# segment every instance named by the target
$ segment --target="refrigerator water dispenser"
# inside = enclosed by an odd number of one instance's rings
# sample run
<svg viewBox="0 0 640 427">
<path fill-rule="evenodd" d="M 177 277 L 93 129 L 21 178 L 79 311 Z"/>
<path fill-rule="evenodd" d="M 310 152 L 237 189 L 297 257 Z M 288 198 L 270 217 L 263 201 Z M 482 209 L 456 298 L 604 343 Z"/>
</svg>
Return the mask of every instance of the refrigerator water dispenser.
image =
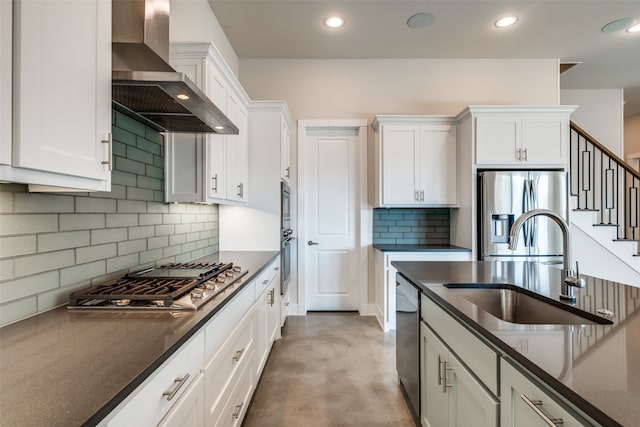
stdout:
<svg viewBox="0 0 640 427">
<path fill-rule="evenodd" d="M 511 227 L 513 224 L 515 215 L 511 214 L 492 214 L 491 218 L 492 224 L 491 243 L 509 243 L 509 235 Z"/>
</svg>

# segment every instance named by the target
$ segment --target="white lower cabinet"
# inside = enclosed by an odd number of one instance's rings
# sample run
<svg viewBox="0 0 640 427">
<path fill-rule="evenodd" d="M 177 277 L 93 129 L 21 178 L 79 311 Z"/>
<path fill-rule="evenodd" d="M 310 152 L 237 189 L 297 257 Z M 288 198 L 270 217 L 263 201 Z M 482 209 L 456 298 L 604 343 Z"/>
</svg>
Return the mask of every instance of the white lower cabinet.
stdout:
<svg viewBox="0 0 640 427">
<path fill-rule="evenodd" d="M 279 256 L 252 281 L 244 285 L 243 289 L 217 313 L 207 323 L 200 331 L 178 350 L 124 402 L 98 425 L 108 427 L 160 425 L 166 427 L 239 426 L 242 422 L 273 343 L 280 336 Z"/>
<path fill-rule="evenodd" d="M 424 322 L 421 322 L 421 374 L 421 424 L 425 427 L 450 426 L 462 426 L 494 427 L 498 426 L 498 412 L 499 404 L 496 398 L 485 390 L 483 386 L 464 365 L 445 345 Z"/>
<path fill-rule="evenodd" d="M 394 261 L 467 261 L 471 260 L 471 251 L 445 251 L 411 252 L 387 252 L 376 249 L 374 252 L 375 274 L 375 295 L 376 316 L 380 325 L 384 331 L 396 330 L 396 276 L 397 270 L 391 263 Z"/>
<path fill-rule="evenodd" d="M 199 374 L 189 388 L 167 415 L 159 424 L 160 427 L 200 427 L 204 426 L 204 387 L 205 385 L 204 374 Z"/>
<path fill-rule="evenodd" d="M 256 376 L 260 376 L 265 365 L 271 349 L 272 344 L 279 338 L 280 330 L 280 281 L 279 268 L 279 261 L 275 261 L 262 273 L 257 280 L 256 289 L 257 298 L 255 307 L 256 341 Z"/>
<path fill-rule="evenodd" d="M 500 365 L 501 379 L 501 427 L 530 427 L 556 425 L 566 426 L 593 426 L 598 424 L 584 417 L 570 412 L 566 408 L 566 402 L 561 402 L 561 400 L 537 385 L 503 358 Z"/>
<path fill-rule="evenodd" d="M 193 337 L 167 361 L 135 391 L 132 397 L 123 405 L 117 411 L 106 423 L 100 423 L 111 427 L 116 427 L 129 425 L 144 426 L 157 425 L 169 412 L 174 405 L 198 406 L 193 402 L 197 397 L 197 391 L 191 389 L 189 393 L 184 393 L 194 381 L 199 378 L 201 369 L 204 364 L 204 333 L 200 332 Z M 176 419 L 181 417 L 177 414 Z M 185 396 L 190 396 L 185 400 Z"/>
</svg>

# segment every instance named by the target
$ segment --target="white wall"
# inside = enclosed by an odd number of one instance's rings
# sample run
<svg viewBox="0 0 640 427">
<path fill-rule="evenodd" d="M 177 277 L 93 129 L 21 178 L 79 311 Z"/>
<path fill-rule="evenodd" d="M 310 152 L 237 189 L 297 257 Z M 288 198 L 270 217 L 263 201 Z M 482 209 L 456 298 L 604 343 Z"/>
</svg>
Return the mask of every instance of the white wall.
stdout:
<svg viewBox="0 0 640 427">
<path fill-rule="evenodd" d="M 527 104 L 558 105 L 558 59 L 240 59 L 240 82 L 252 99 L 285 99 L 294 119 L 356 118 L 370 120 L 376 114 L 457 114 L 469 104 Z"/>
<path fill-rule="evenodd" d="M 637 157 L 640 157 L 640 114 L 636 114 L 626 118 L 624 122 L 624 129 L 625 151 L 625 160 L 627 160 L 627 156 L 634 155 Z"/>
<path fill-rule="evenodd" d="M 623 89 L 562 89 L 560 93 L 561 105 L 579 105 L 578 109 L 572 114 L 571 120 L 622 159 L 624 153 L 623 126 L 624 108 Z"/>
<path fill-rule="evenodd" d="M 219 234 L 219 250 L 224 251 L 253 250 L 280 251 L 280 216 L 240 206 L 231 206 L 219 205 L 219 221 L 220 225 Z"/>
<path fill-rule="evenodd" d="M 239 69 L 239 61 L 237 56 L 222 28 L 206 0 L 170 0 L 170 42 L 178 42 L 209 41 L 213 43 L 220 52 L 234 74 L 238 77 Z"/>
</svg>

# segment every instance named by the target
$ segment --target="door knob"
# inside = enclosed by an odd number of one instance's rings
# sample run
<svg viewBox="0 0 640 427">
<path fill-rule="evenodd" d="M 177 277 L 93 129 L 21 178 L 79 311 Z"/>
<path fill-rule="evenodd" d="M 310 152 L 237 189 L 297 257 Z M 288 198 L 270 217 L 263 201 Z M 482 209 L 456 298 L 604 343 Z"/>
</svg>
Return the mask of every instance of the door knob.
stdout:
<svg viewBox="0 0 640 427">
<path fill-rule="evenodd" d="M 309 246 L 318 245 L 319 245 L 319 243 L 311 241 L 310 239 L 307 243 Z"/>
</svg>

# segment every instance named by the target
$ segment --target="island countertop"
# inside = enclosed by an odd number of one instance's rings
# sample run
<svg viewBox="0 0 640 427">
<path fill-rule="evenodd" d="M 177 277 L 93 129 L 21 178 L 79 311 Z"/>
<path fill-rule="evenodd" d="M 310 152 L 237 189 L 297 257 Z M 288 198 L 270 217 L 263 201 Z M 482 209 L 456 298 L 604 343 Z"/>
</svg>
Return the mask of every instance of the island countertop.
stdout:
<svg viewBox="0 0 640 427">
<path fill-rule="evenodd" d="M 4 327 L 0 329 L 0 425 L 5 426 L 57 426 L 94 425 L 111 411 L 205 324 L 235 295 L 261 272 L 279 253 L 270 251 L 222 252 L 199 259 L 204 262 L 232 262 L 249 271 L 240 282 L 229 288 L 195 312 L 76 311 L 61 307 Z"/>
<path fill-rule="evenodd" d="M 519 363 L 581 410 L 603 425 L 640 425 L 640 288 L 586 276 L 586 287 L 576 290 L 577 300 L 574 307 L 595 314 L 597 309 L 604 308 L 613 312 L 612 325 L 527 325 L 505 322 L 485 312 L 478 316 L 478 309 L 457 291 L 443 286 L 448 283 L 465 284 L 512 284 L 555 300 L 560 304 L 568 304 L 559 301 L 561 274 L 559 269 L 532 262 L 490 261 L 456 262 L 420 262 L 398 261 L 392 264 L 426 295 L 448 311 L 454 314 L 479 334 L 496 346 L 503 354 Z"/>
</svg>

